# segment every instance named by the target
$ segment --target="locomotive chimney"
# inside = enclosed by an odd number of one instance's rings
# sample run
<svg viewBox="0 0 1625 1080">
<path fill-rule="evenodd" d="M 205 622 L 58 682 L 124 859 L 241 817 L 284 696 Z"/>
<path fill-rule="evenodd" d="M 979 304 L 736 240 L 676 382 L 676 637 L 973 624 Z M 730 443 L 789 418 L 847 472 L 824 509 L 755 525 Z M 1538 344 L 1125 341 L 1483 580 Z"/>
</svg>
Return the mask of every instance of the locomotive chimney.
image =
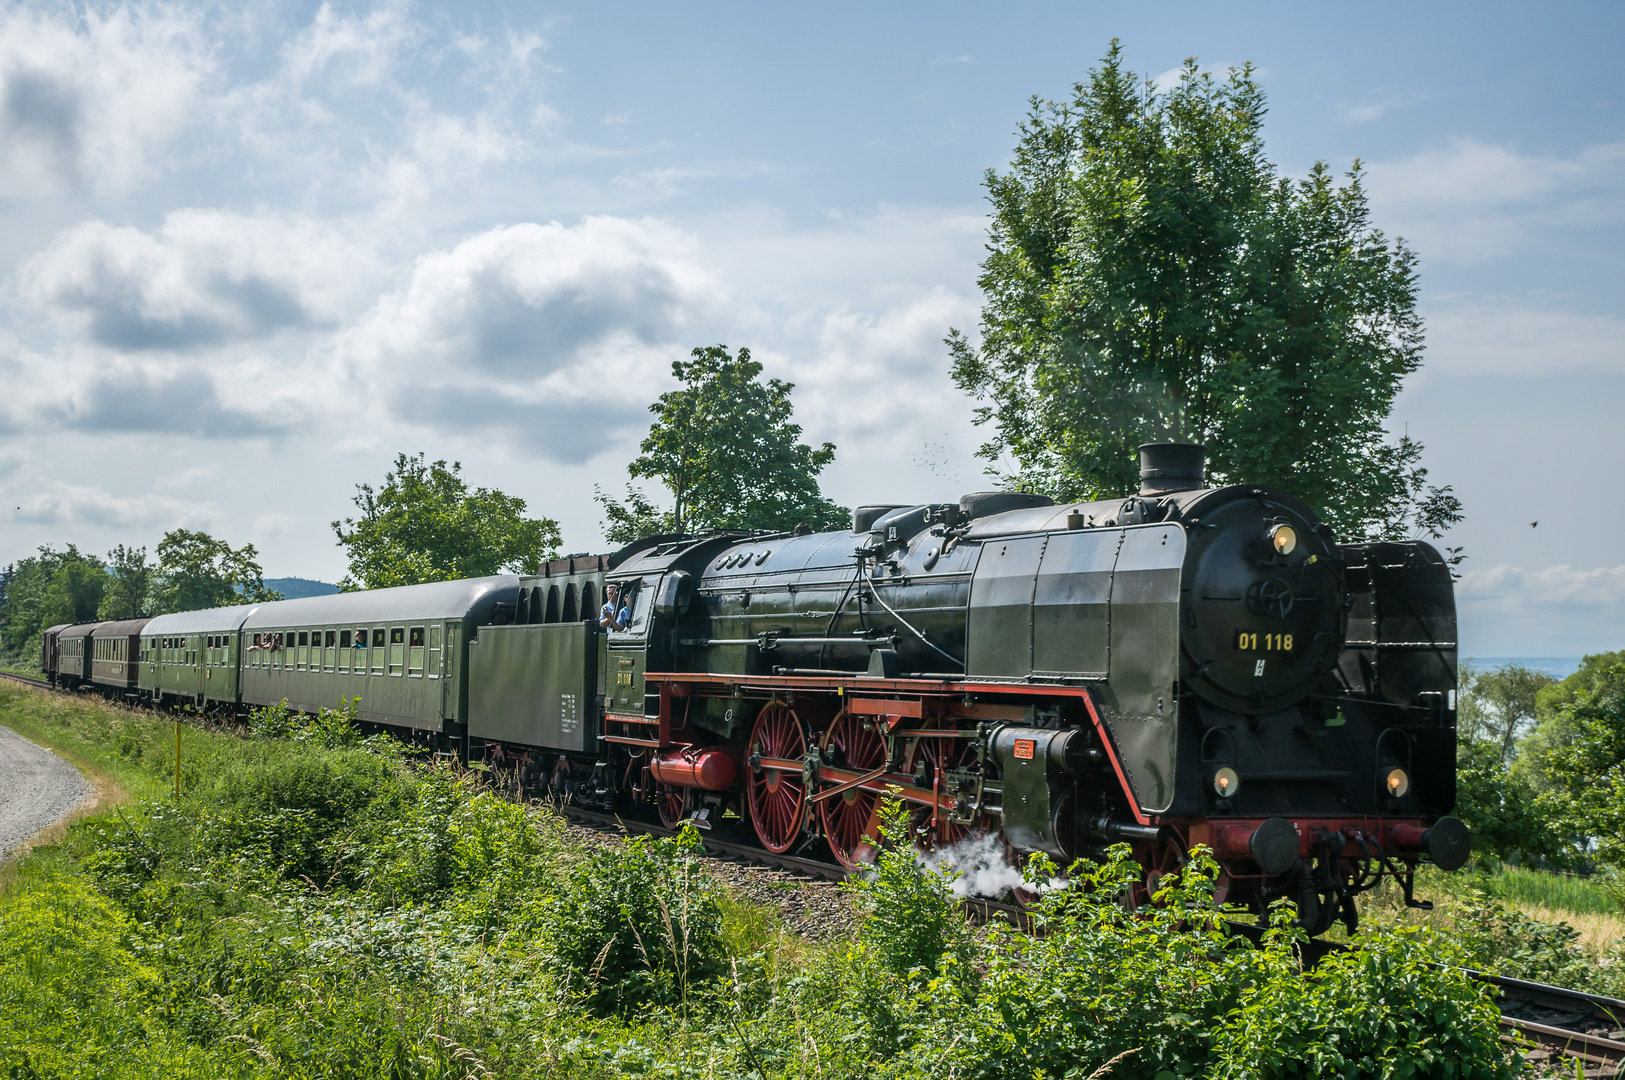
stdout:
<svg viewBox="0 0 1625 1080">
<path fill-rule="evenodd" d="M 1201 489 L 1205 483 L 1205 447 L 1199 444 L 1183 443 L 1152 443 L 1139 446 L 1141 486 L 1140 496 L 1154 496 L 1180 491 Z"/>
</svg>

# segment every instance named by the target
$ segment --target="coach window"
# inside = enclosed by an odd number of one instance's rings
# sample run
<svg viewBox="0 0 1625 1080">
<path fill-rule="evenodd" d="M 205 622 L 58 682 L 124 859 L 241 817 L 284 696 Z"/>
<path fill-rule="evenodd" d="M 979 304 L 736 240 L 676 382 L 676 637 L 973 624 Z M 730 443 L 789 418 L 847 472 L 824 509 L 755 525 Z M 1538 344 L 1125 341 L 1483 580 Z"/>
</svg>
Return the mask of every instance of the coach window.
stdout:
<svg viewBox="0 0 1625 1080">
<path fill-rule="evenodd" d="M 348 673 L 351 665 L 352 645 L 352 630 L 344 629 L 338 632 L 338 645 L 337 668 L 340 673 Z"/>
<path fill-rule="evenodd" d="M 326 651 L 324 666 L 325 670 L 330 672 L 335 670 L 335 666 L 337 650 L 337 630 L 326 630 L 324 636 L 324 643 Z"/>
<path fill-rule="evenodd" d="M 434 679 L 439 677 L 441 669 L 441 653 L 442 627 L 439 623 L 429 626 L 429 633 L 427 667 L 428 678 Z"/>
<path fill-rule="evenodd" d="M 415 678 L 421 678 L 424 672 L 425 652 L 425 636 L 424 627 L 410 627 L 408 635 L 408 674 Z"/>
<path fill-rule="evenodd" d="M 364 628 L 358 628 L 353 631 L 352 646 L 354 658 L 352 666 L 354 674 L 365 675 L 367 667 L 367 654 L 366 649 L 369 631 Z"/>
<path fill-rule="evenodd" d="M 385 674 L 386 652 L 386 640 L 387 630 L 381 627 L 372 629 L 371 673 L 376 676 Z"/>
<path fill-rule="evenodd" d="M 299 631 L 296 637 L 296 664 L 298 671 L 307 669 L 309 650 L 309 631 Z"/>
<path fill-rule="evenodd" d="M 405 662 L 405 629 L 400 627 L 394 627 L 389 630 L 389 656 L 388 660 L 390 676 L 399 676 L 403 673 Z"/>
</svg>

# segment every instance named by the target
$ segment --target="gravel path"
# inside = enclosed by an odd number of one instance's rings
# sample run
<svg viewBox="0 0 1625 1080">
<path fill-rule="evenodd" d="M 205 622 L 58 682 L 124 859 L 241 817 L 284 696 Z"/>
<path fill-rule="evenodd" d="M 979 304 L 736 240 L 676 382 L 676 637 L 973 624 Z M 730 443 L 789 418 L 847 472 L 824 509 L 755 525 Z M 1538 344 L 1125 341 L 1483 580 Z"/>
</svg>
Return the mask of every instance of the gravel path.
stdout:
<svg viewBox="0 0 1625 1080">
<path fill-rule="evenodd" d="M 59 821 L 94 794 L 94 787 L 73 765 L 49 751 L 23 738 L 8 728 L 0 726 L 0 859 L 9 856 L 42 830 Z"/>
</svg>

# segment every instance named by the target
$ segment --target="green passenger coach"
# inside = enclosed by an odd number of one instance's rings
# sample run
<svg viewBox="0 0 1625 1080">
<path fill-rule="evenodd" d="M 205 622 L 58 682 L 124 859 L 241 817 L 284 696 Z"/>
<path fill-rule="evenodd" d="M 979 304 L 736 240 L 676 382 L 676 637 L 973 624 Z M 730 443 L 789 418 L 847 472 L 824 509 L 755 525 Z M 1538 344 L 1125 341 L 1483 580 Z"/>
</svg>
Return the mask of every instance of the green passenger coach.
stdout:
<svg viewBox="0 0 1625 1080">
<path fill-rule="evenodd" d="M 168 701 L 235 710 L 238 700 L 239 631 L 243 623 L 261 605 L 238 605 L 158 616 L 142 627 L 138 685 L 143 695 L 158 703 Z"/>
<path fill-rule="evenodd" d="M 513 621 L 519 593 L 518 576 L 495 576 L 280 601 L 263 605 L 241 625 L 241 701 L 244 706 L 272 705 L 285 699 L 293 708 L 312 713 L 359 697 L 358 716 L 364 722 L 458 737 L 464 733 L 468 712 L 467 645 L 482 624 Z"/>
</svg>

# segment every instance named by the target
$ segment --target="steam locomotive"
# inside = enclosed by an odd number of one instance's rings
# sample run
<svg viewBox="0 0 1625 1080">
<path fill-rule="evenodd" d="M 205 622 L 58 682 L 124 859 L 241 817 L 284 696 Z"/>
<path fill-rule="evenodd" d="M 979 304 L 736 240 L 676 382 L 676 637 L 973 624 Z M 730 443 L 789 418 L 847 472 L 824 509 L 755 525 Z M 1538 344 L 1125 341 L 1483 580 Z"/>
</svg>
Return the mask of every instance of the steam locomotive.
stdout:
<svg viewBox="0 0 1625 1080">
<path fill-rule="evenodd" d="M 119 623 L 119 686 L 134 696 L 234 709 L 283 700 L 310 710 L 359 695 L 362 722 L 446 745 L 512 773 L 527 788 L 596 807 L 648 806 L 664 823 L 747 829 L 769 852 L 823 852 L 854 869 L 874 859 L 882 799 L 902 799 L 926 847 L 1002 842 L 1012 860 L 1041 851 L 1064 863 L 1126 841 L 1146 868 L 1148 890 L 1204 843 L 1221 863 L 1223 898 L 1256 906 L 1290 896 L 1310 933 L 1357 922 L 1353 897 L 1392 876 L 1410 901 L 1419 862 L 1456 870 L 1470 853 L 1466 828 L 1450 814 L 1455 799 L 1455 610 L 1449 566 L 1423 541 L 1340 544 L 1305 504 L 1261 484 L 1206 488 L 1204 448 L 1180 443 L 1141 447 L 1141 490 L 1129 499 L 1063 504 L 1026 493 L 972 493 L 955 504 L 860 506 L 848 531 L 648 537 L 613 554 L 553 559 L 532 576 L 488 578 L 159 617 L 137 628 Z M 81 656 L 96 628 L 52 627 L 43 663 L 60 681 L 96 681 L 88 663 L 67 674 L 62 650 Z M 603 620 L 598 607 L 609 585 L 619 594 Z"/>
</svg>

